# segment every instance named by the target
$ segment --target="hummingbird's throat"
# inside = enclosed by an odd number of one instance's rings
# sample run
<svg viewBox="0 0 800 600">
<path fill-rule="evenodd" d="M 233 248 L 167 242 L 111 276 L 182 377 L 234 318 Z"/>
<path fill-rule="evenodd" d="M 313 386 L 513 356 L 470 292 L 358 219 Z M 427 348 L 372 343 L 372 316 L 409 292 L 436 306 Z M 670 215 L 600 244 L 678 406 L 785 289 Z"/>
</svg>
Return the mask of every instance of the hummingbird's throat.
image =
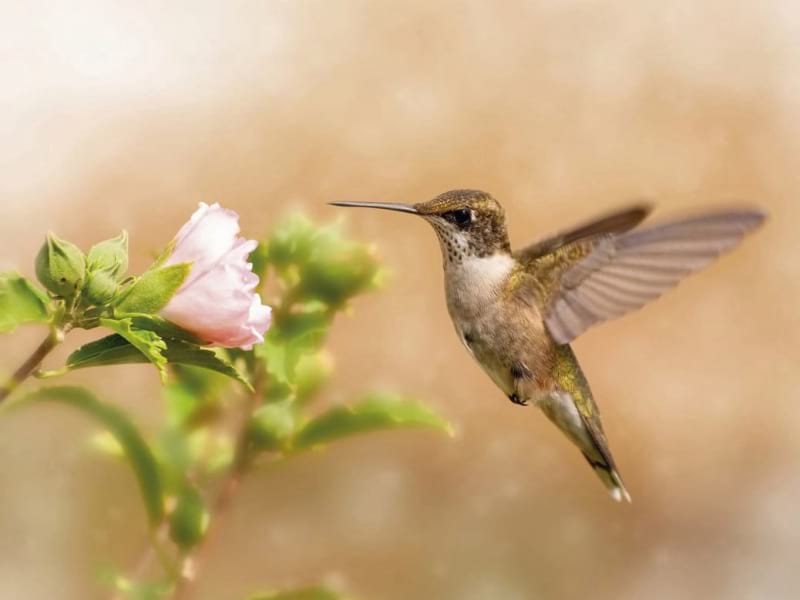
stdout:
<svg viewBox="0 0 800 600">
<path fill-rule="evenodd" d="M 446 264 L 459 264 L 476 254 L 471 246 L 468 236 L 465 232 L 458 231 L 432 220 L 432 224 L 437 234 L 442 254 L 443 260 Z"/>
</svg>

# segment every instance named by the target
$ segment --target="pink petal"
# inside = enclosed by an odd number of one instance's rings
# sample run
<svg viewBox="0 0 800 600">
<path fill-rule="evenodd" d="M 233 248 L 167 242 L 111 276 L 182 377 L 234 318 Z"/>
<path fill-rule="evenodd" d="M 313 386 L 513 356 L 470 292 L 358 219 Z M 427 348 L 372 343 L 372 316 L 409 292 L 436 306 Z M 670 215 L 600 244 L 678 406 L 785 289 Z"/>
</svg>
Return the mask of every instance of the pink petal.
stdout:
<svg viewBox="0 0 800 600">
<path fill-rule="evenodd" d="M 189 222 L 184 225 L 177 235 L 174 249 L 166 264 L 189 262 L 193 263 L 193 267 L 188 279 L 187 283 L 192 281 L 202 276 L 204 272 L 211 268 L 229 252 L 234 245 L 236 237 L 239 232 L 238 216 L 236 212 L 222 208 L 216 203 L 210 206 L 201 203 L 199 208 L 192 216 Z"/>
<path fill-rule="evenodd" d="M 242 347 L 248 349 L 255 343 L 260 343 L 271 322 L 271 309 L 261 303 L 260 297 L 254 291 L 260 282 L 247 258 L 257 245 L 255 241 L 235 237 L 239 230 L 237 213 L 217 206 L 202 205 L 177 234 L 175 249 L 166 263 L 189 262 L 193 264 L 190 276 L 162 311 L 163 316 L 209 343 L 227 347 Z"/>
</svg>

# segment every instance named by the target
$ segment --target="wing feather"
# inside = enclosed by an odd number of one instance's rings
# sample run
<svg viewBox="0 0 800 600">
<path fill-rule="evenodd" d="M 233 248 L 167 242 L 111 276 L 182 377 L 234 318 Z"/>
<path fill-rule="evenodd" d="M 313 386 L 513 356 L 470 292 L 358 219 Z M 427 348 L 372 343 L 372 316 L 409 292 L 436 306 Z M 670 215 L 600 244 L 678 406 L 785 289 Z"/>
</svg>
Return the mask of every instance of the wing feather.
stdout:
<svg viewBox="0 0 800 600">
<path fill-rule="evenodd" d="M 546 298 L 545 322 L 556 343 L 566 344 L 593 325 L 628 313 L 659 297 L 666 290 L 677 285 L 683 277 L 708 265 L 721 254 L 734 248 L 746 234 L 758 227 L 764 221 L 764 215 L 756 210 L 739 210 L 706 214 L 641 229 L 630 229 L 598 236 L 594 234 L 587 248 L 587 240 L 577 239 L 535 259 L 548 266 L 541 271 L 554 280 L 556 292 Z M 577 260 L 569 260 L 571 244 L 582 244 Z"/>
</svg>

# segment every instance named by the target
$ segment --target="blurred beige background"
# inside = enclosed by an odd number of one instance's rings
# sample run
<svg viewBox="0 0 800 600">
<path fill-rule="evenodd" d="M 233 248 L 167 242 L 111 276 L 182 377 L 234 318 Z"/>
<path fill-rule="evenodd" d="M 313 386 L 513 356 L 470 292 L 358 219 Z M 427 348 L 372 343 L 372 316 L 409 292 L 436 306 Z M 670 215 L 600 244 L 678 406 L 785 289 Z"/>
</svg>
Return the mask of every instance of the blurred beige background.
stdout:
<svg viewBox="0 0 800 600">
<path fill-rule="evenodd" d="M 131 234 L 134 271 L 147 265 L 150 250 L 164 244 L 200 201 L 219 201 L 241 212 L 245 233 L 258 236 L 280 216 L 299 206 L 323 221 L 343 216 L 324 203 L 336 199 L 419 201 L 456 186 L 486 189 L 505 204 L 516 245 L 644 195 L 658 203 L 658 216 L 738 201 L 757 204 L 771 213 L 769 225 L 733 254 L 643 311 L 593 330 L 574 344 L 605 416 L 606 431 L 634 500 L 632 507 L 613 504 L 578 453 L 536 412 L 509 404 L 470 360 L 452 333 L 442 297 L 440 260 L 434 235 L 424 223 L 390 213 L 346 212 L 352 236 L 374 242 L 394 275 L 386 291 L 359 299 L 352 314 L 338 322 L 332 341 L 338 369 L 325 402 L 345 401 L 360 390 L 380 386 L 420 394 L 454 421 L 455 440 L 421 432 L 389 433 L 354 440 L 248 480 L 202 574 L 197 600 L 235 600 L 253 589 L 323 580 L 338 584 L 363 600 L 524 600 L 536 598 L 797 598 L 800 594 L 800 432 L 798 197 L 800 193 L 800 8 L 790 0 L 759 2 L 421 2 L 81 3 L 13 3 L 0 3 L 0 268 L 32 273 L 32 258 L 48 228 L 87 246 L 126 227 Z M 144 517 L 130 473 L 85 449 L 92 425 L 59 407 L 42 407 L 0 420 L 0 599 L 105 598 L 94 583 L 100 565 L 133 565 L 142 543 Z M 147 367 L 117 367 L 73 377 L 134 412 L 143 423 L 155 425 L 160 413 L 157 376 Z M 8 373 L 37 342 L 41 331 L 22 330 L 0 341 L 0 370 Z"/>
</svg>

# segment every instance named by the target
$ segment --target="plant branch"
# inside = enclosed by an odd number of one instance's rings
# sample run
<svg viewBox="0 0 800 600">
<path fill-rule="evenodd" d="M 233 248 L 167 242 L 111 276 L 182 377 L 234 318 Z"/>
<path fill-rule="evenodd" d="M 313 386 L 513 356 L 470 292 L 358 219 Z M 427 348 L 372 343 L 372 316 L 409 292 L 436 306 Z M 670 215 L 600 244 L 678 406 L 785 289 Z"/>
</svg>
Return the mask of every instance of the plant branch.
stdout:
<svg viewBox="0 0 800 600">
<path fill-rule="evenodd" d="M 14 373 L 11 377 L 0 389 L 0 404 L 24 381 L 39 367 L 42 361 L 64 338 L 65 331 L 57 327 L 52 327 L 50 333 Z"/>
<path fill-rule="evenodd" d="M 257 373 L 254 379 L 254 392 L 248 395 L 236 427 L 236 446 L 232 463 L 221 485 L 220 490 L 211 507 L 209 527 L 203 539 L 190 555 L 184 559 L 184 574 L 177 582 L 172 598 L 176 600 L 189 600 L 194 590 L 194 583 L 200 566 L 205 560 L 213 541 L 218 534 L 221 520 L 228 512 L 251 463 L 250 449 L 248 435 L 248 427 L 252 414 L 259 406 L 263 391 L 263 373 Z"/>
</svg>

